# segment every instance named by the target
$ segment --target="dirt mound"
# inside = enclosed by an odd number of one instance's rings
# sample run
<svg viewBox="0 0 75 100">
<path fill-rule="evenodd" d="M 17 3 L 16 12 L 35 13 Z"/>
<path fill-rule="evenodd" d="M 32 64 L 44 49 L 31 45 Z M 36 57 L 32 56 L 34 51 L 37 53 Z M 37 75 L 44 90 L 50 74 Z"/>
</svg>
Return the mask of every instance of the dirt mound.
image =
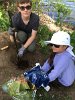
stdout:
<svg viewBox="0 0 75 100">
<path fill-rule="evenodd" d="M 11 77 L 16 77 L 24 73 L 24 71 L 25 71 L 31 68 L 35 65 L 36 62 L 40 62 L 42 65 L 44 61 L 46 57 L 47 56 L 43 57 L 45 56 L 40 52 L 40 48 L 37 44 L 36 49 L 37 50 L 33 53 L 32 54 L 28 52 L 27 53 L 25 56 L 25 59 L 28 60 L 29 64 L 29 66 L 27 66 L 23 69 L 18 68 L 18 66 L 17 66 L 12 62 L 16 60 L 16 49 L 15 45 L 12 44 L 12 46 L 9 39 L 9 34 L 8 36 L 7 32 L 3 32 L 5 33 L 1 33 L 0 36 L 0 49 L 6 46 L 8 46 L 8 48 L 4 50 L 0 50 L 0 100 L 12 100 L 9 96 L 2 91 L 2 85 L 9 80 L 10 80 Z M 70 88 L 65 88 L 67 89 L 60 87 L 58 87 L 55 83 L 54 86 L 51 87 L 50 94 L 49 92 L 46 96 L 45 94 L 43 94 L 42 93 L 39 89 L 38 94 L 41 95 L 41 94 L 44 96 L 43 99 L 40 99 L 41 100 L 49 100 L 50 97 L 51 99 L 52 100 L 56 100 L 54 99 L 58 100 L 62 99 L 60 100 L 75 100 L 74 96 L 75 94 L 74 87 L 75 89 L 75 84 Z M 48 98 L 48 99 L 44 99 L 46 97 L 47 97 L 47 96 L 48 94 Z M 69 98 L 70 96 L 71 98 L 71 99 Z"/>
<path fill-rule="evenodd" d="M 9 97 L 5 94 L 2 92 L 2 86 L 1 88 L 2 84 L 3 84 L 7 81 L 12 77 L 14 76 L 14 77 L 19 75 L 23 73 L 24 71 L 29 69 L 34 66 L 35 66 L 35 63 L 38 62 L 42 63 L 44 58 L 41 52 L 39 52 L 39 48 L 37 44 L 37 50 L 33 53 L 26 52 L 28 53 L 25 55 L 25 59 L 28 60 L 29 66 L 25 66 L 25 68 L 21 69 L 22 68 L 18 68 L 18 66 L 14 63 L 16 60 L 16 49 L 15 45 L 10 43 L 10 41 L 9 36 L 7 32 L 2 32 L 4 33 L 0 33 L 0 97 L 1 97 L 0 100 L 9 100 Z M 1 50 L 1 48 L 5 48 L 3 47 L 7 46 L 9 47 L 3 50 Z"/>
</svg>

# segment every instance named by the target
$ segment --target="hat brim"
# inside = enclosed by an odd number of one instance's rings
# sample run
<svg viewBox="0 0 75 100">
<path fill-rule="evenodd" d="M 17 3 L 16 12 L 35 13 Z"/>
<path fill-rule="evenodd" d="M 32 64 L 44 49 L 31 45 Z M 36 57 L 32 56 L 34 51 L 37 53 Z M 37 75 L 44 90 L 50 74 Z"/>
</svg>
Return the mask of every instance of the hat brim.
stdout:
<svg viewBox="0 0 75 100">
<path fill-rule="evenodd" d="M 49 41 L 44 41 L 45 46 L 46 45 L 51 44 L 55 44 L 53 42 Z"/>
<path fill-rule="evenodd" d="M 56 43 L 51 42 L 53 41 L 44 41 L 45 45 L 52 44 L 56 44 L 59 45 Z M 73 48 L 73 46 L 69 45 L 68 45 L 72 50 Z M 60 45 L 62 45 L 61 43 Z"/>
<path fill-rule="evenodd" d="M 49 42 L 51 41 L 44 41 L 44 45 L 45 43 L 46 45 L 51 43 Z"/>
</svg>

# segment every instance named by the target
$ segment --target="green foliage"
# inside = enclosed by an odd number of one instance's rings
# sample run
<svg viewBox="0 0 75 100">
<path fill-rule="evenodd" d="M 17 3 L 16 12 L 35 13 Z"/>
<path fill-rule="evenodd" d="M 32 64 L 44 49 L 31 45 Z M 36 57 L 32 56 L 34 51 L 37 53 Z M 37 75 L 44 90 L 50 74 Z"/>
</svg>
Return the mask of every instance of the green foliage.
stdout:
<svg viewBox="0 0 75 100">
<path fill-rule="evenodd" d="M 71 45 L 73 46 L 73 50 L 75 54 L 75 31 L 71 33 Z"/>
<path fill-rule="evenodd" d="M 19 77 L 15 78 L 17 77 L 13 78 L 8 81 L 4 84 L 2 86 L 3 91 L 6 93 L 8 93 L 9 96 L 13 98 L 13 100 L 32 100 L 33 98 L 33 92 L 34 90 L 30 88 L 29 84 L 28 84 L 26 80 L 25 82 L 25 78 L 20 78 L 22 77 L 18 78 Z"/>
<path fill-rule="evenodd" d="M 40 49 L 42 53 L 47 54 L 49 49 L 44 43 L 44 41 L 49 40 L 51 38 L 52 34 L 52 32 L 50 32 L 50 31 L 46 25 L 40 25 L 39 29 L 38 30 L 38 36 L 37 41 L 41 47 Z"/>
<path fill-rule="evenodd" d="M 65 17 L 71 13 L 70 7 L 69 9 L 65 4 L 60 3 L 56 3 L 54 6 L 57 12 L 58 12 L 58 16 L 57 23 L 61 25 L 59 26 L 62 26 L 63 21 Z"/>
<path fill-rule="evenodd" d="M 38 32 L 38 43 L 40 43 L 43 48 L 45 44 L 44 45 L 44 41 L 50 39 L 51 38 L 51 34 L 52 34 L 46 25 L 40 25 Z"/>
<path fill-rule="evenodd" d="M 58 12 L 58 20 L 57 20 L 57 23 L 60 23 L 60 26 L 61 26 L 61 20 L 66 17 L 65 16 L 69 15 L 70 11 L 69 8 L 67 8 L 65 5 L 62 4 L 62 3 L 58 3 L 58 2 L 62 2 L 62 0 L 55 0 L 53 1 L 53 0 L 49 0 L 48 7 L 45 7 L 45 9 L 44 9 L 44 6 L 42 6 L 40 2 L 41 0 L 32 0 L 33 5 L 32 5 L 32 10 L 35 11 L 38 13 L 38 16 L 41 13 L 45 11 L 46 12 L 50 11 L 50 4 L 51 6 L 54 6 L 54 9 L 56 9 L 57 12 Z M 15 12 L 17 9 L 16 9 L 15 2 L 16 2 L 16 0 L 7 0 L 5 2 L 2 0 L 3 2 L 0 2 L 1 4 L 0 6 L 2 6 L 3 7 L 3 9 L 10 10 L 11 12 Z M 3 17 L 3 20 L 2 19 L 0 19 L 0 22 L 2 22 L 0 23 L 0 29 L 2 28 L 2 30 L 7 30 L 8 24 L 9 22 L 8 22 L 8 16 L 5 15 L 5 16 L 4 15 L 2 16 Z M 1 10 L 2 15 L 4 13 L 5 14 L 5 12 Z M 61 19 L 61 15 L 63 15 L 63 18 Z M 56 2 L 54 3 L 54 2 Z M 5 17 L 5 18 L 4 18 Z"/>
<path fill-rule="evenodd" d="M 70 10 L 65 4 L 57 3 L 56 2 L 55 7 L 56 9 L 59 14 L 62 13 L 63 15 L 64 16 L 68 16 L 66 15 L 70 14 Z"/>
<path fill-rule="evenodd" d="M 7 30 L 9 25 L 9 18 L 6 11 L 2 9 L 0 11 L 0 30 Z"/>
<path fill-rule="evenodd" d="M 32 0 L 32 10 L 35 11 L 38 15 L 40 15 L 38 14 L 43 12 L 42 6 L 40 5 L 40 1 L 42 0 Z"/>
</svg>

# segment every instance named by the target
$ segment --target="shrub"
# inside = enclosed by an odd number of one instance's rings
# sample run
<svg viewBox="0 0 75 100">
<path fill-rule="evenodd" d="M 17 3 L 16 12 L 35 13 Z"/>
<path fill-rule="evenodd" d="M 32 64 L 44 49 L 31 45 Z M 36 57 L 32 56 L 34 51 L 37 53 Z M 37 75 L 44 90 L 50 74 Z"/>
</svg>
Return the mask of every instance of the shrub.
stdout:
<svg viewBox="0 0 75 100">
<path fill-rule="evenodd" d="M 0 30 L 7 30 L 9 25 L 9 18 L 6 11 L 2 9 L 1 11 L 0 9 Z"/>
</svg>

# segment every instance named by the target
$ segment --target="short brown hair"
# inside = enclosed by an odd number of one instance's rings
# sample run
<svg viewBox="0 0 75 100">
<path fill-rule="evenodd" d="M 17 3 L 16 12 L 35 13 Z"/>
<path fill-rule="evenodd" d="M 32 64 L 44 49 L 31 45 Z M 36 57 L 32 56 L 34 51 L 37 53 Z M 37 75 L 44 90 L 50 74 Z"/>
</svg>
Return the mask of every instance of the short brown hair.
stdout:
<svg viewBox="0 0 75 100">
<path fill-rule="evenodd" d="M 19 4 L 30 3 L 31 7 L 32 5 L 32 1 L 30 0 L 17 0 L 16 3 L 17 6 L 19 6 Z"/>
</svg>

